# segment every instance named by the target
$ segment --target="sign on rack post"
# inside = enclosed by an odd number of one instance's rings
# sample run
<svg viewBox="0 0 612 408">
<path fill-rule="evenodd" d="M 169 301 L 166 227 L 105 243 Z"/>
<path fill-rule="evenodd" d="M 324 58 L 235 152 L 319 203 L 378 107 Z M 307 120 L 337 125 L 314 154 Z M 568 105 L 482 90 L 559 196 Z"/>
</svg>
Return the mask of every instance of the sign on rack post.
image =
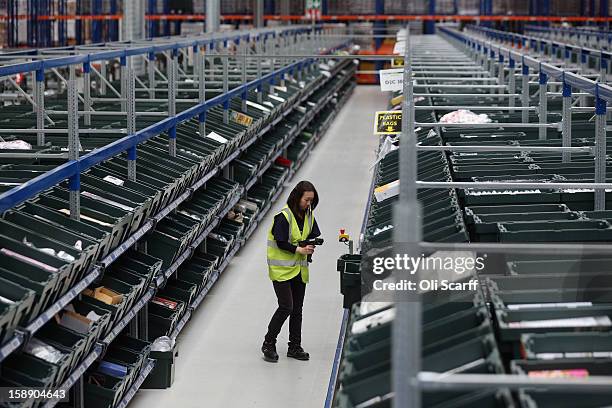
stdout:
<svg viewBox="0 0 612 408">
<path fill-rule="evenodd" d="M 402 111 L 376 111 L 374 134 L 377 135 L 393 135 L 402 133 Z"/>
<path fill-rule="evenodd" d="M 322 4 L 321 0 L 306 0 L 305 14 L 307 19 L 313 20 L 313 21 L 321 19 L 322 11 Z"/>
</svg>

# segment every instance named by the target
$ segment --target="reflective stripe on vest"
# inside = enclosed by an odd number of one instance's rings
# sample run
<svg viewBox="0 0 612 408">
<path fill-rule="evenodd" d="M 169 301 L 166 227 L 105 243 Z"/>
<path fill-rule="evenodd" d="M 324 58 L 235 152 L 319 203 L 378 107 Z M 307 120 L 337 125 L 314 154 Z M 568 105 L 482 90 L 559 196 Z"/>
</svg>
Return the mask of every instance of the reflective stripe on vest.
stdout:
<svg viewBox="0 0 612 408">
<path fill-rule="evenodd" d="M 289 267 L 302 266 L 307 267 L 308 265 L 307 259 L 301 260 L 278 260 L 268 259 L 268 265 L 270 266 Z"/>
</svg>

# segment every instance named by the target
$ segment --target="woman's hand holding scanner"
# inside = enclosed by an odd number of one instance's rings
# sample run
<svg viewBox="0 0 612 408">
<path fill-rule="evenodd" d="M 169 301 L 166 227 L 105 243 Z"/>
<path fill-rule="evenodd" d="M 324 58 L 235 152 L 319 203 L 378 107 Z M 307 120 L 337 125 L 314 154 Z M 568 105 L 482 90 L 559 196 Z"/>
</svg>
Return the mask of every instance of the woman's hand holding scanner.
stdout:
<svg viewBox="0 0 612 408">
<path fill-rule="evenodd" d="M 296 249 L 296 252 L 303 255 L 309 255 L 314 253 L 315 246 L 313 245 L 309 245 L 302 247 L 298 246 Z"/>
</svg>

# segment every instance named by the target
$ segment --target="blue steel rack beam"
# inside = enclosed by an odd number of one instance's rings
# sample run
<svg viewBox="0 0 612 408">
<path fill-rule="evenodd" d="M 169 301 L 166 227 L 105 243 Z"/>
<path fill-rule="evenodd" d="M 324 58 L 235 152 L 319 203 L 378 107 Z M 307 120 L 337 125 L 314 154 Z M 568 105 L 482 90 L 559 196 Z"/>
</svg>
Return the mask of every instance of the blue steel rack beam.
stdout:
<svg viewBox="0 0 612 408">
<path fill-rule="evenodd" d="M 589 55 L 599 59 L 601 65 L 601 61 L 609 61 L 612 57 L 612 51 L 607 51 L 580 46 L 552 40 L 502 31 L 475 26 L 468 26 L 469 29 L 476 31 L 490 39 L 500 41 L 507 42 L 513 44 L 522 44 L 523 48 L 533 49 L 537 51 L 539 44 L 540 50 L 557 49 L 572 53 L 578 56 L 585 55 Z"/>
<path fill-rule="evenodd" d="M 536 72 L 542 72 L 551 77 L 561 80 L 564 76 L 566 82 L 574 88 L 598 98 L 600 98 L 608 102 L 612 102 L 612 87 L 608 85 L 593 81 L 582 76 L 547 63 L 543 63 L 526 53 L 504 47 L 491 41 L 480 39 L 472 38 L 452 29 L 441 27 L 441 30 L 448 35 L 472 47 L 476 47 L 479 45 L 483 48 L 490 48 L 495 55 L 503 55 L 508 62 L 511 59 L 515 61 L 520 61 Z M 471 27 L 478 31 L 488 34 L 490 40 L 502 40 L 501 32 L 481 28 Z M 571 46 L 556 42 L 547 42 L 551 44 L 555 43 L 559 46 L 564 46 L 565 49 L 571 48 L 575 50 L 580 50 L 581 54 L 587 52 L 591 51 L 581 47 Z M 602 61 L 610 61 L 612 54 L 607 52 L 599 51 L 599 56 Z M 504 33 L 518 38 L 522 41 L 532 40 L 532 38 L 516 34 Z M 502 39 L 507 40 L 507 37 Z"/>
</svg>

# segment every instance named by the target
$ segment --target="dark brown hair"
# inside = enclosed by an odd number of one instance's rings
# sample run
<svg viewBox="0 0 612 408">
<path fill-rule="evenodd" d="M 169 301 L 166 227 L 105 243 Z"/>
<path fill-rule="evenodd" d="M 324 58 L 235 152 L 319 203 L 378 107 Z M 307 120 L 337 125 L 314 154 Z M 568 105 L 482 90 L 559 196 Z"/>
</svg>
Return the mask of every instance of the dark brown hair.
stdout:
<svg viewBox="0 0 612 408">
<path fill-rule="evenodd" d="M 305 192 L 314 192 L 314 198 L 310 207 L 314 210 L 318 204 L 319 200 L 318 194 L 314 186 L 311 182 L 307 181 L 300 181 L 294 188 L 291 192 L 287 200 L 287 204 L 289 208 L 290 208 L 294 215 L 301 217 L 304 215 L 302 211 L 300 211 L 299 204 L 302 197 Z"/>
</svg>

